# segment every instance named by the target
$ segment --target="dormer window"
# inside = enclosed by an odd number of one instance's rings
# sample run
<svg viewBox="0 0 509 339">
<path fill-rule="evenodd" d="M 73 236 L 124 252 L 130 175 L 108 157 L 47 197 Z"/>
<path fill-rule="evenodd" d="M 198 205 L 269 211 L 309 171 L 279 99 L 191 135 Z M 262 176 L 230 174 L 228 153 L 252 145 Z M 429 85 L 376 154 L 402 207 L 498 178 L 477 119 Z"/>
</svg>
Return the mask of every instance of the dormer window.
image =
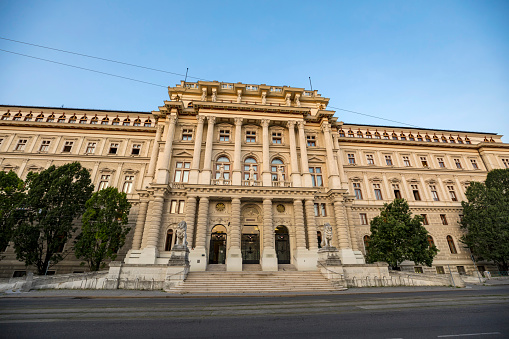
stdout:
<svg viewBox="0 0 509 339">
<path fill-rule="evenodd" d="M 27 116 L 26 114 L 24 121 L 31 121 L 33 117 L 33 115 L 31 111 Z"/>
<path fill-rule="evenodd" d="M 431 137 L 430 136 L 426 134 L 425 137 L 426 142 L 431 142 Z"/>
<path fill-rule="evenodd" d="M 94 116 L 91 120 L 90 124 L 98 124 L 98 117 L 96 116 Z"/>
<path fill-rule="evenodd" d="M 339 137 L 345 137 L 345 134 L 343 130 L 341 130 L 343 129 L 339 130 Z"/>
<path fill-rule="evenodd" d="M 112 124 L 113 125 L 119 125 L 120 123 L 120 119 L 118 117 L 117 115 L 117 117 L 113 119 Z"/>
<path fill-rule="evenodd" d="M 435 135 L 433 137 L 433 142 L 439 142 L 439 138 Z"/>
<path fill-rule="evenodd" d="M 459 136 L 458 135 L 457 140 L 459 144 L 463 144 L 463 141 L 461 137 Z"/>
<path fill-rule="evenodd" d="M 102 125 L 108 125 L 109 123 L 109 119 L 108 117 L 104 117 L 101 122 Z"/>
<path fill-rule="evenodd" d="M 449 138 L 449 142 L 451 143 L 455 143 L 455 140 L 453 136 L 451 135 Z"/>
<path fill-rule="evenodd" d="M 145 127 L 151 127 L 151 121 L 152 120 L 148 119 L 146 121 L 145 119 L 144 126 Z"/>
<path fill-rule="evenodd" d="M 54 122 L 55 116 L 54 114 L 51 114 L 47 119 L 46 121 L 49 122 Z"/>
<path fill-rule="evenodd" d="M 423 137 L 419 134 L 417 136 L 417 141 L 423 141 Z"/>
<path fill-rule="evenodd" d="M 66 118 L 65 115 L 66 114 L 64 114 L 60 116 L 57 121 L 59 123 L 65 123 Z"/>
<path fill-rule="evenodd" d="M 80 124 L 85 124 L 87 123 L 87 119 L 86 115 L 84 116 L 80 119 Z"/>
<path fill-rule="evenodd" d="M 392 140 L 398 140 L 398 136 L 397 135 L 394 131 L 392 134 Z"/>
<path fill-rule="evenodd" d="M 74 114 L 72 117 L 70 117 L 68 122 L 71 123 L 75 123 L 77 122 L 77 118 Z"/>
<path fill-rule="evenodd" d="M 410 133 L 408 137 L 409 139 L 409 141 L 415 141 L 415 139 L 412 133 Z"/>
<path fill-rule="evenodd" d="M 404 140 L 403 141 L 407 140 L 406 135 L 403 133 L 401 133 L 400 136 L 400 140 Z"/>
<path fill-rule="evenodd" d="M 348 132 L 348 137 L 354 137 L 354 132 L 350 129 Z"/>
<path fill-rule="evenodd" d="M 366 138 L 372 138 L 372 135 L 370 131 L 369 133 L 369 129 L 366 133 Z"/>
<path fill-rule="evenodd" d="M 359 138 L 363 138 L 363 134 L 359 129 L 357 132 L 357 137 Z"/>
<path fill-rule="evenodd" d="M 2 120 L 8 120 L 10 116 L 10 114 L 11 113 L 8 112 L 4 113 L 1 119 Z"/>
<path fill-rule="evenodd" d="M 377 131 L 375 133 L 375 138 L 377 139 L 381 139 L 380 133 Z"/>
<path fill-rule="evenodd" d="M 385 130 L 383 134 L 383 139 L 389 140 L 387 139 L 389 139 L 389 135 Z"/>
<path fill-rule="evenodd" d="M 130 120 L 129 118 L 125 118 L 123 121 L 123 124 L 121 125 L 126 126 L 130 126 Z"/>
<path fill-rule="evenodd" d="M 138 118 L 134 120 L 133 126 L 141 126 L 141 119 Z"/>
<path fill-rule="evenodd" d="M 443 134 L 441 138 L 442 142 L 443 143 L 447 143 L 448 142 L 446 137 L 445 137 Z"/>
<path fill-rule="evenodd" d="M 14 116 L 13 120 L 16 121 L 21 121 L 22 116 L 21 112 L 19 112 Z"/>
<path fill-rule="evenodd" d="M 282 92 L 282 88 L 278 87 L 271 87 L 270 91 L 273 92 Z"/>
<path fill-rule="evenodd" d="M 471 144 L 471 141 L 470 140 L 466 135 L 465 140 L 465 144 Z"/>
</svg>

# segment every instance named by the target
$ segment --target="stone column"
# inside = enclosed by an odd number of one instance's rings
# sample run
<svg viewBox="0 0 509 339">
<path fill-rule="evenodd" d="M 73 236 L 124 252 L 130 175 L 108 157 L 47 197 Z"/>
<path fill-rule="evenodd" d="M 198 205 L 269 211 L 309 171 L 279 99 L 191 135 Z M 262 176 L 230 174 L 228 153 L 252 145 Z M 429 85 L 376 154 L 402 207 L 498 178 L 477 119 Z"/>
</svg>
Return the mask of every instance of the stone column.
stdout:
<svg viewBox="0 0 509 339">
<path fill-rule="evenodd" d="M 242 169 L 241 156 L 242 134 L 242 123 L 243 119 L 239 117 L 234 118 L 235 124 L 235 143 L 233 164 L 232 185 L 242 185 Z"/>
<path fill-rule="evenodd" d="M 207 116 L 208 123 L 206 144 L 204 162 L 203 170 L 201 174 L 200 183 L 203 184 L 210 185 L 211 181 L 211 169 L 212 151 L 214 131 L 215 117 L 211 116 Z"/>
<path fill-rule="evenodd" d="M 296 243 L 297 251 L 304 250 L 306 249 L 306 244 L 304 224 L 303 203 L 301 199 L 294 199 L 294 217 L 295 223 L 296 239 Z"/>
<path fill-rule="evenodd" d="M 295 132 L 295 121 L 288 121 L 287 126 L 288 124 L 289 136 L 290 149 L 291 167 L 292 171 L 291 172 L 291 176 L 293 187 L 301 187 L 301 175 L 298 166 L 298 158 L 296 145 Z"/>
<path fill-rule="evenodd" d="M 146 221 L 146 217 L 148 206 L 148 202 L 147 198 L 144 197 L 140 197 L 145 200 L 143 200 L 140 202 L 135 229 L 133 239 L 132 250 L 139 250 L 141 247 L 142 236 L 143 234 L 143 229 Z"/>
<path fill-rule="evenodd" d="M 187 236 L 188 248 L 190 249 L 194 248 L 194 242 L 193 240 L 195 232 L 195 223 L 196 207 L 197 201 L 196 197 L 188 197 L 186 201 L 186 214 L 185 219 L 187 226 Z"/>
<path fill-rule="evenodd" d="M 230 229 L 230 248 L 228 249 L 227 262 L 227 271 L 242 271 L 241 241 L 241 200 L 238 198 L 232 198 L 232 211 Z"/>
<path fill-rule="evenodd" d="M 157 128 L 156 135 L 153 144 L 150 160 L 148 169 L 146 175 L 148 178 L 147 183 L 151 182 L 154 180 L 154 176 L 157 162 L 159 153 L 159 143 L 161 140 L 161 136 L 163 129 L 163 125 L 158 125 Z"/>
<path fill-rule="evenodd" d="M 205 248 L 206 244 L 206 234 L 208 222 L 208 217 L 209 199 L 206 197 L 200 197 L 198 213 L 197 229 L 196 238 L 196 248 Z"/>
<path fill-rule="evenodd" d="M 358 247 L 356 234 L 355 229 L 355 225 L 353 217 L 352 209 L 353 199 L 348 198 L 345 204 L 347 220 L 347 226 L 349 230 L 350 239 L 351 247 L 354 251 L 359 251 Z"/>
<path fill-rule="evenodd" d="M 203 116 L 197 116 L 197 126 L 194 135 L 195 139 L 193 157 L 189 179 L 189 183 L 194 184 L 198 183 L 199 172 L 199 168 L 201 156 L 201 152 L 203 136 L 203 129 L 205 117 Z"/>
<path fill-rule="evenodd" d="M 316 221 L 314 215 L 314 199 L 306 199 L 305 202 L 306 220 L 307 224 L 308 238 L 309 246 L 309 250 L 314 252 L 318 249 L 317 236 Z"/>
<path fill-rule="evenodd" d="M 263 182 L 263 186 L 272 186 L 271 178 L 270 165 L 269 142 L 270 142 L 269 133 L 269 126 L 270 120 L 264 119 L 261 121 L 263 129 L 263 147 L 262 151 L 263 165 L 262 178 Z"/>
<path fill-rule="evenodd" d="M 272 211 L 272 198 L 264 198 L 263 201 L 263 248 L 261 262 L 263 271 L 277 271 L 278 269 L 277 256 L 275 250 L 275 242 L 273 222 Z"/>
<path fill-rule="evenodd" d="M 164 192 L 156 192 L 155 197 L 153 203 L 151 214 L 152 214 L 152 219 L 150 228 L 147 237 L 146 248 L 156 248 L 158 244 L 162 215 L 164 202 Z"/>
<path fill-rule="evenodd" d="M 324 121 L 321 125 L 324 136 L 326 149 L 329 184 L 329 188 L 336 189 L 340 189 L 340 181 L 338 173 L 337 163 L 334 157 L 332 142 L 331 135 L 331 130 L 329 122 Z"/>
<path fill-rule="evenodd" d="M 338 240 L 339 250 L 351 248 L 349 243 L 347 225 L 346 227 L 343 205 L 343 199 L 339 197 L 336 197 L 333 204 L 336 224 L 336 231 Z"/>
<path fill-rule="evenodd" d="M 307 146 L 305 133 L 304 129 L 305 121 L 298 121 L 299 137 L 299 141 L 301 157 L 301 163 L 302 181 L 304 187 L 312 187 L 312 183 L 311 176 L 309 172 L 309 168 L 307 150 Z"/>
<path fill-rule="evenodd" d="M 164 152 L 162 157 L 158 159 L 158 168 L 156 182 L 159 184 L 168 184 L 170 176 L 169 169 L 171 160 L 172 146 L 177 118 L 176 114 L 172 114 L 169 118 L 167 122 L 166 142 L 165 145 Z"/>
</svg>

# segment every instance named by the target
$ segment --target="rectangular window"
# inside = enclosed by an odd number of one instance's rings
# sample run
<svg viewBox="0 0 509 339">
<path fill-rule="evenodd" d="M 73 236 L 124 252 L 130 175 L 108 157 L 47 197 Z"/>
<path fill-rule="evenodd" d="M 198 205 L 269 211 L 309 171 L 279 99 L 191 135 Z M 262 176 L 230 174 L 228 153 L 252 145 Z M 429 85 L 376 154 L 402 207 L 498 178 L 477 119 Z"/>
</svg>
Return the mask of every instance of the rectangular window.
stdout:
<svg viewBox="0 0 509 339">
<path fill-rule="evenodd" d="M 320 203 L 320 213 L 322 217 L 326 217 L 327 216 L 326 211 L 326 204 L 324 203 Z"/>
<path fill-rule="evenodd" d="M 225 130 L 220 130 L 219 135 L 219 140 L 222 141 L 226 141 L 226 142 L 230 140 L 230 130 L 229 130 L 223 129 Z"/>
<path fill-rule="evenodd" d="M 27 143 L 27 139 L 20 139 L 17 144 L 15 148 L 15 151 L 23 151 L 25 148 Z"/>
<path fill-rule="evenodd" d="M 89 142 L 87 146 L 86 151 L 85 153 L 87 154 L 91 154 L 95 153 L 95 151 L 96 143 L 94 142 Z"/>
<path fill-rule="evenodd" d="M 117 154 L 118 149 L 119 145 L 118 143 L 111 143 L 110 145 L 109 154 Z"/>
<path fill-rule="evenodd" d="M 400 199 L 402 198 L 401 193 L 399 187 L 399 185 L 397 184 L 392 184 L 393 188 L 395 199 Z"/>
<path fill-rule="evenodd" d="M 361 200 L 363 199 L 362 194 L 361 187 L 360 183 L 353 183 L 354 190 L 355 196 L 357 200 Z"/>
<path fill-rule="evenodd" d="M 71 152 L 73 145 L 74 142 L 72 141 L 65 141 L 64 148 L 63 146 L 62 152 L 68 153 Z"/>
<path fill-rule="evenodd" d="M 445 214 L 440 214 L 441 221 L 443 225 L 448 225 L 447 219 Z"/>
<path fill-rule="evenodd" d="M 454 159 L 455 164 L 458 169 L 462 169 L 462 165 L 461 164 L 460 159 Z"/>
<path fill-rule="evenodd" d="M 360 213 L 360 217 L 361 225 L 368 225 L 368 223 L 367 214 L 365 213 Z"/>
<path fill-rule="evenodd" d="M 180 214 L 184 214 L 185 212 L 185 202 L 184 200 L 180 200 L 179 202 L 178 213 Z"/>
<path fill-rule="evenodd" d="M 415 201 L 419 201 L 421 200 L 418 188 L 418 185 L 411 185 L 411 186 L 413 193 L 414 199 Z"/>
<path fill-rule="evenodd" d="M 367 155 L 366 156 L 367 160 L 367 164 L 369 165 L 373 165 L 375 164 L 373 155 L 369 154 Z"/>
<path fill-rule="evenodd" d="M 445 168 L 445 164 L 443 158 L 437 158 L 438 163 L 440 168 Z"/>
<path fill-rule="evenodd" d="M 314 214 L 317 218 L 319 215 L 319 203 L 314 203 Z"/>
<path fill-rule="evenodd" d="M 101 177 L 99 185 L 98 190 L 101 190 L 107 188 L 109 185 L 110 175 L 101 175 Z"/>
<path fill-rule="evenodd" d="M 39 152 L 47 152 L 49 150 L 50 140 L 43 140 L 39 149 Z"/>
<path fill-rule="evenodd" d="M 403 156 L 404 166 L 406 167 L 410 167 L 411 165 L 410 161 L 408 156 Z"/>
<path fill-rule="evenodd" d="M 375 196 L 376 200 L 383 200 L 382 193 L 380 188 L 380 184 L 373 184 Z"/>
<path fill-rule="evenodd" d="M 437 274 L 445 274 L 445 271 L 443 266 L 436 266 L 436 270 Z"/>
<path fill-rule="evenodd" d="M 191 141 L 193 136 L 193 130 L 191 129 L 182 129 L 182 140 L 185 141 Z"/>
<path fill-rule="evenodd" d="M 423 225 L 429 225 L 428 218 L 427 219 L 427 214 L 421 214 L 421 215 L 423 218 Z"/>
<path fill-rule="evenodd" d="M 479 169 L 479 168 L 475 159 L 471 159 L 471 161 L 473 169 Z"/>
<path fill-rule="evenodd" d="M 431 185 L 429 186 L 431 191 L 432 195 L 434 201 L 438 201 L 440 200 L 438 194 L 437 189 L 436 191 L 436 187 L 435 185 Z"/>
<path fill-rule="evenodd" d="M 125 176 L 122 192 L 128 194 L 132 192 L 132 188 L 133 184 L 134 176 L 130 175 L 126 175 L 128 176 Z"/>
<path fill-rule="evenodd" d="M 458 201 L 457 197 L 455 193 L 454 188 L 453 186 L 447 186 L 448 189 L 451 197 L 452 202 L 453 201 Z"/>
<path fill-rule="evenodd" d="M 190 169 L 190 162 L 177 162 L 176 164 L 176 168 L 175 173 L 174 182 L 179 183 L 177 182 L 187 183 L 188 181 Z"/>
<path fill-rule="evenodd" d="M 428 167 L 427 158 L 425 157 L 420 157 L 421 163 L 423 167 Z"/>
<path fill-rule="evenodd" d="M 506 168 L 509 168 L 509 158 L 504 158 L 503 157 L 502 162 Z"/>
<path fill-rule="evenodd" d="M 466 275 L 466 271 L 464 266 L 457 266 L 457 270 L 460 275 Z"/>
<path fill-rule="evenodd" d="M 281 132 L 273 132 L 272 135 L 272 143 L 275 144 L 282 144 L 282 136 Z"/>
<path fill-rule="evenodd" d="M 177 207 L 178 201 L 176 200 L 171 200 L 170 207 L 170 213 L 172 214 L 176 214 L 178 210 L 177 211 Z"/>
<path fill-rule="evenodd" d="M 385 155 L 385 158 L 387 166 L 392 166 L 393 164 L 392 159 L 390 155 Z"/>
<path fill-rule="evenodd" d="M 353 154 L 347 154 L 348 158 L 348 162 L 349 164 L 353 164 L 357 163 L 355 161 L 355 155 Z M 509 159 L 508 162 L 509 164 Z"/>
<path fill-rule="evenodd" d="M 321 167 L 310 167 L 309 170 L 311 174 L 312 178 L 313 187 L 322 187 L 323 185 L 322 174 Z"/>
<path fill-rule="evenodd" d="M 133 144 L 132 148 L 131 155 L 140 155 L 141 147 L 141 145 L 139 144 Z"/>
<path fill-rule="evenodd" d="M 312 135 L 308 135 L 307 138 L 307 146 L 310 147 L 315 147 L 316 145 L 316 136 Z"/>
<path fill-rule="evenodd" d="M 255 143 L 256 141 L 256 131 L 251 131 L 247 130 L 246 133 L 246 143 Z"/>
</svg>

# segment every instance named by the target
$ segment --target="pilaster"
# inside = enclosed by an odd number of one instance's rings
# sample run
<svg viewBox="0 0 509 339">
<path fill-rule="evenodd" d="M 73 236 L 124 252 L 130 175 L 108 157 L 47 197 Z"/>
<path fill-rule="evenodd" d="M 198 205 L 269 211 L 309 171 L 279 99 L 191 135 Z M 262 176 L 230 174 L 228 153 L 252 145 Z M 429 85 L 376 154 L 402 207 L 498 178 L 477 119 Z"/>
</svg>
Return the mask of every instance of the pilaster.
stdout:
<svg viewBox="0 0 509 339">
<path fill-rule="evenodd" d="M 205 147 L 204 164 L 203 169 L 199 180 L 200 184 L 210 185 L 211 181 L 211 169 L 212 153 L 213 141 L 214 131 L 215 117 L 211 116 L 207 116 L 208 123 L 207 130 L 206 149 Z"/>
<path fill-rule="evenodd" d="M 189 183 L 194 184 L 198 184 L 199 174 L 199 168 L 201 156 L 201 152 L 203 136 L 203 131 L 205 116 L 197 116 L 197 126 L 194 135 L 195 140 L 194 147 L 193 157 L 189 179 Z"/>
<path fill-rule="evenodd" d="M 299 137 L 299 142 L 301 157 L 301 162 L 302 182 L 304 187 L 312 187 L 311 173 L 309 173 L 309 169 L 307 149 L 307 145 L 305 133 L 304 129 L 305 121 L 298 121 Z"/>
<path fill-rule="evenodd" d="M 274 247 L 275 245 L 275 241 L 273 224 L 272 209 L 272 199 L 266 197 L 263 201 L 263 246 L 261 262 L 263 272 L 264 271 L 278 271 L 278 264 L 276 252 Z"/>
<path fill-rule="evenodd" d="M 163 156 L 158 159 L 158 166 L 156 181 L 159 184 L 168 184 L 170 176 L 169 169 L 170 163 L 171 161 L 172 147 L 174 136 L 175 128 L 177 120 L 177 115 L 172 113 L 168 119 L 166 127 L 167 127 L 166 138 L 165 146 Z"/>
<path fill-rule="evenodd" d="M 298 158 L 296 145 L 295 132 L 295 121 L 288 121 L 287 123 L 289 134 L 290 149 L 291 167 L 291 176 L 293 187 L 301 187 L 301 174 L 299 170 L 298 163 Z"/>
<path fill-rule="evenodd" d="M 241 239 L 241 200 L 238 198 L 232 198 L 232 211 L 230 229 L 230 248 L 228 249 L 227 262 L 226 260 L 227 267 L 227 271 L 242 271 Z"/>
<path fill-rule="evenodd" d="M 321 126 L 324 136 L 326 149 L 327 159 L 328 173 L 329 183 L 329 187 L 333 189 L 339 189 L 341 185 L 338 173 L 337 162 L 335 161 L 331 136 L 331 130 L 330 125 L 327 121 L 323 121 Z"/>
<path fill-rule="evenodd" d="M 264 118 L 261 122 L 263 129 L 263 147 L 262 151 L 263 165 L 262 178 L 263 182 L 263 186 L 272 186 L 271 178 L 270 165 L 269 142 L 270 142 L 269 137 L 269 128 L 270 120 Z"/>
<path fill-rule="evenodd" d="M 235 124 L 235 138 L 234 159 L 233 166 L 232 181 L 233 185 L 241 185 L 242 181 L 242 169 L 241 156 L 242 134 L 242 123 L 243 119 L 239 117 L 234 118 Z"/>
</svg>

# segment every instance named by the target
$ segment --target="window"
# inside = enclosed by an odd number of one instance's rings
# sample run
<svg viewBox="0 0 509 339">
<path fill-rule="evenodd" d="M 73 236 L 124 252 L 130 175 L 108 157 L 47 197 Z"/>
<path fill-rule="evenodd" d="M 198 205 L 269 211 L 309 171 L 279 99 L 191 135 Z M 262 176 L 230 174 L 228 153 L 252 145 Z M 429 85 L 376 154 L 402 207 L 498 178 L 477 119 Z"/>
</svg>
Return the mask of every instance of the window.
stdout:
<svg viewBox="0 0 509 339">
<path fill-rule="evenodd" d="M 429 225 L 429 220 L 428 222 L 427 214 L 421 214 L 421 215 L 423 218 L 423 225 Z"/>
<path fill-rule="evenodd" d="M 404 166 L 406 167 L 410 167 L 411 165 L 410 161 L 408 156 L 403 156 Z"/>
<path fill-rule="evenodd" d="M 504 158 L 503 157 L 502 162 L 506 168 L 509 168 L 509 158 Z"/>
<path fill-rule="evenodd" d="M 368 131 L 370 130 L 366 131 L 366 138 L 372 138 L 372 136 L 371 132 Z"/>
<path fill-rule="evenodd" d="M 140 155 L 141 147 L 141 145 L 139 144 L 133 144 L 132 148 L 131 155 Z"/>
<path fill-rule="evenodd" d="M 230 139 L 230 130 L 224 129 L 219 131 L 219 140 L 222 141 L 229 141 Z"/>
<path fill-rule="evenodd" d="M 246 143 L 255 143 L 256 141 L 256 131 L 248 130 L 246 132 Z"/>
<path fill-rule="evenodd" d="M 91 154 L 95 153 L 95 151 L 96 143 L 94 142 L 89 142 L 87 146 L 86 151 L 85 153 L 87 154 Z"/>
<path fill-rule="evenodd" d="M 80 119 L 80 124 L 86 124 L 87 122 L 87 117 L 85 116 Z"/>
<path fill-rule="evenodd" d="M 398 140 L 398 137 L 396 133 L 394 131 L 391 136 L 392 136 L 392 140 Z"/>
<path fill-rule="evenodd" d="M 224 156 L 221 156 L 217 159 L 216 164 L 216 168 L 215 179 L 219 179 L 230 180 L 230 161 L 228 157 Z"/>
<path fill-rule="evenodd" d="M 15 121 L 21 121 L 22 116 L 21 112 L 19 112 L 16 114 L 15 115 L 13 119 Z"/>
<path fill-rule="evenodd" d="M 390 155 L 385 155 L 385 159 L 387 166 L 392 166 L 393 164 L 392 159 Z"/>
<path fill-rule="evenodd" d="M 10 116 L 10 113 L 8 112 L 4 114 L 3 115 L 1 120 L 8 120 Z"/>
<path fill-rule="evenodd" d="M 449 234 L 446 239 L 447 239 L 447 241 L 451 254 L 457 254 L 457 252 L 453 239 Z"/>
<path fill-rule="evenodd" d="M 383 135 L 383 139 L 388 140 L 389 140 L 389 134 L 388 133 L 384 131 Z"/>
<path fill-rule="evenodd" d="M 374 162 L 374 158 L 372 154 L 367 154 L 369 155 L 366 155 L 367 160 L 367 164 L 369 165 L 373 165 L 375 164 Z"/>
<path fill-rule="evenodd" d="M 433 142 L 439 142 L 439 138 L 435 135 L 433 137 Z"/>
<path fill-rule="evenodd" d="M 345 137 L 345 134 L 343 130 L 340 130 L 339 133 L 339 137 Z"/>
<path fill-rule="evenodd" d="M 172 214 L 176 214 L 177 212 L 177 205 L 178 201 L 176 200 L 171 200 L 170 207 L 170 213 Z"/>
<path fill-rule="evenodd" d="M 399 184 L 392 184 L 393 188 L 395 199 L 400 199 L 402 198 L 401 193 L 399 188 Z"/>
<path fill-rule="evenodd" d="M 466 275 L 465 267 L 463 266 L 457 266 L 457 270 L 460 275 Z"/>
<path fill-rule="evenodd" d="M 282 144 L 282 133 L 280 132 L 273 132 L 272 135 L 272 143 L 275 144 Z"/>
<path fill-rule="evenodd" d="M 191 129 L 185 128 L 187 129 L 182 129 L 182 140 L 185 141 L 191 141 L 193 137 L 193 130 Z"/>
<path fill-rule="evenodd" d="M 59 123 L 65 123 L 66 118 L 65 115 L 63 115 L 59 117 L 57 121 Z"/>
<path fill-rule="evenodd" d="M 77 118 L 74 114 L 73 116 L 71 116 L 68 122 L 71 123 L 75 123 L 77 122 Z"/>
<path fill-rule="evenodd" d="M 112 124 L 113 125 L 119 125 L 120 123 L 120 119 L 118 117 L 117 115 L 117 117 L 113 119 Z"/>
<path fill-rule="evenodd" d="M 50 140 L 43 140 L 39 149 L 39 152 L 47 152 L 49 150 L 49 146 L 51 142 Z"/>
<path fill-rule="evenodd" d="M 414 138 L 413 134 L 410 133 L 408 137 L 409 141 L 415 141 L 415 136 Z"/>
<path fill-rule="evenodd" d="M 188 181 L 190 169 L 190 162 L 176 162 L 176 169 L 175 171 L 174 182 L 178 182 L 187 183 Z"/>
<path fill-rule="evenodd" d="M 415 201 L 419 201 L 421 200 L 418 188 L 418 185 L 411 185 L 412 190 L 414 198 Z"/>
<path fill-rule="evenodd" d="M 407 139 L 406 135 L 403 133 L 401 133 L 400 136 L 400 138 L 402 141 L 406 141 Z"/>
<path fill-rule="evenodd" d="M 458 201 L 457 197 L 455 193 L 454 188 L 453 186 L 447 186 L 448 189 L 451 197 L 452 202 L 453 201 Z"/>
<path fill-rule="evenodd" d="M 473 169 L 479 169 L 479 168 L 475 159 L 471 159 L 471 161 Z"/>
<path fill-rule="evenodd" d="M 319 203 L 314 203 L 314 214 L 317 218 L 319 215 Z"/>
<path fill-rule="evenodd" d="M 434 241 L 432 237 L 433 236 L 428 235 L 427 238 L 428 244 L 431 249 L 434 245 Z"/>
<path fill-rule="evenodd" d="M 24 121 L 31 121 L 33 117 L 33 115 L 31 111 L 30 112 L 30 113 L 26 115 Z"/>
<path fill-rule="evenodd" d="M 141 126 L 141 119 L 138 118 L 134 120 L 133 126 Z"/>
<path fill-rule="evenodd" d="M 380 133 L 377 131 L 375 131 L 375 138 L 377 139 L 381 139 Z"/>
<path fill-rule="evenodd" d="M 98 122 L 98 117 L 96 116 L 94 116 L 91 120 L 90 124 L 97 124 Z"/>
<path fill-rule="evenodd" d="M 173 230 L 169 229 L 167 232 L 165 244 L 165 251 L 170 251 L 172 247 L 173 243 Z"/>
<path fill-rule="evenodd" d="M 125 118 L 123 121 L 122 125 L 125 126 L 129 126 L 130 124 L 130 120 L 129 118 Z"/>
<path fill-rule="evenodd" d="M 356 134 L 357 138 L 363 138 L 363 134 L 359 129 Z"/>
<path fill-rule="evenodd" d="M 363 199 L 362 194 L 361 187 L 360 183 L 353 183 L 354 190 L 355 196 L 357 200 L 361 200 Z"/>
<path fill-rule="evenodd" d="M 27 139 L 20 139 L 17 144 L 15 148 L 15 151 L 23 151 L 25 148 L 27 143 Z"/>
<path fill-rule="evenodd" d="M 233 87 L 233 85 L 231 84 L 221 84 L 221 88 L 224 89 L 232 89 Z M 272 87 L 271 90 L 272 92 Z"/>
<path fill-rule="evenodd" d="M 1 139 L 0 137 L 0 149 L 1 147 L 1 146 L 3 142 L 4 139 Z"/>
<path fill-rule="evenodd" d="M 134 176 L 130 175 L 126 175 L 124 179 L 124 183 L 123 185 L 122 192 L 128 194 L 132 192 L 132 188 L 133 184 Z"/>
<path fill-rule="evenodd" d="M 111 143 L 110 145 L 109 154 L 117 154 L 118 149 L 119 145 L 118 143 Z"/>
<path fill-rule="evenodd" d="M 26 276 L 26 271 L 14 271 L 13 276 L 13 278 L 17 278 Z"/>
<path fill-rule="evenodd" d="M 104 125 L 108 125 L 109 123 L 109 119 L 110 118 L 106 117 L 102 119 L 101 124 Z"/>
<path fill-rule="evenodd" d="M 101 175 L 100 181 L 99 185 L 98 190 L 101 190 L 107 188 L 109 185 L 110 175 L 104 174 L 105 175 Z"/>
<path fill-rule="evenodd" d="M 445 214 L 440 214 L 441 221 L 443 225 L 448 225 L 447 219 Z"/>
<path fill-rule="evenodd" d="M 427 158 L 425 157 L 420 157 L 421 163 L 423 167 L 428 167 Z"/>
<path fill-rule="evenodd" d="M 317 216 L 325 217 L 327 216 L 326 211 L 326 204 L 324 203 L 314 203 L 314 210 L 315 216 L 319 217 Z"/>
<path fill-rule="evenodd" d="M 414 267 L 414 272 L 417 273 L 423 273 L 423 268 L 421 267 Z"/>
<path fill-rule="evenodd" d="M 455 164 L 458 169 L 462 169 L 462 165 L 461 164 L 460 159 L 454 159 Z"/>
<path fill-rule="evenodd" d="M 431 185 L 429 186 L 432 194 L 432 197 L 434 201 L 438 201 L 440 200 L 438 194 L 437 189 L 436 191 L 436 187 L 435 185 Z"/>
<path fill-rule="evenodd" d="M 184 214 L 185 212 L 185 202 L 184 200 L 180 200 L 179 202 L 178 213 L 180 214 Z"/>
<path fill-rule="evenodd" d="M 252 157 L 249 157 L 244 160 L 244 167 L 243 180 L 252 181 L 257 181 L 258 179 L 258 167 L 256 159 Z"/>
<path fill-rule="evenodd" d="M 350 129 L 348 132 L 348 137 L 354 137 L 354 134 L 352 130 Z"/>
<path fill-rule="evenodd" d="M 382 195 L 381 189 L 380 188 L 380 184 L 373 184 L 374 191 L 376 200 L 383 200 Z"/>
<path fill-rule="evenodd" d="M 307 146 L 310 147 L 315 147 L 316 145 L 316 136 L 314 135 L 308 135 L 307 138 Z"/>
<path fill-rule="evenodd" d="M 353 164 L 357 163 L 355 161 L 355 155 L 353 154 L 347 154 L 348 158 L 348 162 L 349 164 Z M 509 158 L 508 160 L 508 168 L 509 166 Z"/>
<path fill-rule="evenodd" d="M 445 164 L 443 158 L 437 158 L 438 163 L 440 168 L 445 168 Z"/>
<path fill-rule="evenodd" d="M 148 119 L 146 121 L 145 119 L 144 126 L 145 127 L 151 127 L 151 121 L 152 120 Z"/>
<path fill-rule="evenodd" d="M 54 122 L 55 117 L 54 114 L 51 114 L 47 119 L 46 121 L 49 122 Z"/>
<path fill-rule="evenodd" d="M 436 270 L 437 274 L 445 274 L 445 271 L 443 266 L 436 266 Z"/>
<path fill-rule="evenodd" d="M 467 137 L 465 137 L 465 143 L 467 144 L 471 144 L 471 142 L 469 138 Z"/>
<path fill-rule="evenodd" d="M 183 214 L 185 211 L 185 201 L 183 200 L 171 200 L 170 207 L 170 213 L 173 214 Z"/>
<path fill-rule="evenodd" d="M 368 223 L 367 214 L 365 213 L 360 213 L 360 219 L 361 225 L 368 225 Z"/>
<path fill-rule="evenodd" d="M 322 173 L 321 167 L 310 167 L 309 170 L 311 174 L 313 187 L 319 187 L 323 186 Z"/>
<path fill-rule="evenodd" d="M 431 142 L 431 140 L 430 136 L 426 134 L 425 137 L 426 142 Z"/>
<path fill-rule="evenodd" d="M 63 146 L 62 152 L 69 153 L 67 152 L 71 152 L 73 145 L 74 142 L 72 141 L 65 141 L 64 148 Z"/>
<path fill-rule="evenodd" d="M 41 114 L 37 116 L 35 121 L 38 122 L 43 122 L 44 115 L 42 114 Z"/>
<path fill-rule="evenodd" d="M 417 136 L 417 141 L 423 141 L 423 137 L 419 134 Z"/>
<path fill-rule="evenodd" d="M 271 161 L 271 179 L 273 183 L 279 181 L 278 175 L 281 176 L 282 174 L 284 182 L 286 179 L 286 169 L 282 160 L 278 158 L 276 158 Z M 281 170 L 278 174 L 278 169 L 282 169 Z"/>
</svg>

